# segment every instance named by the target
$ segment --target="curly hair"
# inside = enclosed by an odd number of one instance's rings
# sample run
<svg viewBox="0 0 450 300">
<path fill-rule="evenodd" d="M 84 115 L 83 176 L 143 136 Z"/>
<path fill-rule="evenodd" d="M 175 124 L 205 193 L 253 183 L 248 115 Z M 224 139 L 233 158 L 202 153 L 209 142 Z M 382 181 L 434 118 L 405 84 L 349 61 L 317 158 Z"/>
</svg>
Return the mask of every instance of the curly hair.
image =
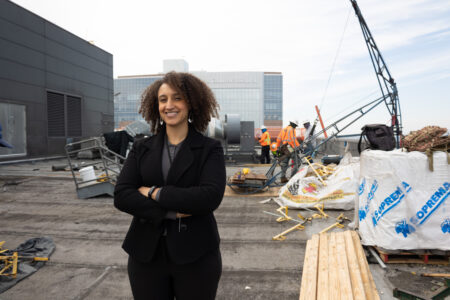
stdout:
<svg viewBox="0 0 450 300">
<path fill-rule="evenodd" d="M 186 100 L 190 108 L 189 114 L 192 124 L 197 131 L 201 132 L 205 131 L 212 117 L 218 117 L 218 112 L 219 106 L 210 88 L 201 80 L 192 74 L 179 72 L 169 72 L 161 79 L 156 81 L 146 88 L 141 97 L 141 103 L 139 112 L 150 125 L 152 133 L 157 133 L 164 127 L 160 123 L 160 118 L 158 106 L 158 92 L 162 84 L 167 84 L 183 96 Z"/>
</svg>

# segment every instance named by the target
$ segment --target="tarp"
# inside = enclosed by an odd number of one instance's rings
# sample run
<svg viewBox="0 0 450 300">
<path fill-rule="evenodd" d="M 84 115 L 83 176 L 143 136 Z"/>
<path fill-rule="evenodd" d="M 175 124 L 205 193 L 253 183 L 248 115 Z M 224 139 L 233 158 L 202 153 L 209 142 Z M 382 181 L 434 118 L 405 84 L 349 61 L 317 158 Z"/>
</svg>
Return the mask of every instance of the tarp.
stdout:
<svg viewBox="0 0 450 300">
<path fill-rule="evenodd" d="M 373 245 L 387 249 L 431 249 L 450 250 L 450 207 L 448 198 L 450 191 L 450 166 L 447 161 L 447 152 L 433 152 L 434 171 L 429 171 L 427 155 L 420 152 L 403 152 L 399 150 L 389 151 L 367 150 L 362 152 L 360 162 L 361 170 L 359 190 L 359 202 L 357 206 L 359 217 L 359 231 L 364 245 Z"/>
<path fill-rule="evenodd" d="M 1 254 L 7 256 L 13 255 L 14 252 L 18 252 L 18 256 L 37 257 L 49 257 L 55 249 L 55 245 L 51 237 L 41 237 L 39 238 L 34 238 L 30 239 L 23 243 L 19 245 L 16 249 L 6 251 Z M 35 272 L 45 264 L 45 262 L 34 262 L 30 260 L 19 260 L 17 274 L 16 278 L 13 278 L 4 276 L 0 276 L 0 294 L 13 286 L 18 282 L 23 279 Z"/>
</svg>

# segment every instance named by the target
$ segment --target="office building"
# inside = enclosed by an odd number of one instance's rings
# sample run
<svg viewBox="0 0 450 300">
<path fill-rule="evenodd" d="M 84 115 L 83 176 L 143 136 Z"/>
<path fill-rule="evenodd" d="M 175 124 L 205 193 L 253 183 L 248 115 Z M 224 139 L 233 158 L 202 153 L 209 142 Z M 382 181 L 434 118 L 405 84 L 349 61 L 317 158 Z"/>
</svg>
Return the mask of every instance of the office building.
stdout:
<svg viewBox="0 0 450 300">
<path fill-rule="evenodd" d="M 281 72 L 218 72 L 192 71 L 191 73 L 195 75 L 207 83 L 215 95 L 220 107 L 219 115 L 223 121 L 225 114 L 240 114 L 242 121 L 255 121 L 255 128 L 259 128 L 263 125 L 274 127 L 281 127 L 283 114 L 282 110 L 283 96 L 283 78 Z M 120 76 L 114 80 L 115 104 L 115 127 L 121 127 L 132 121 L 142 119 L 137 113 L 140 103 L 140 97 L 145 88 L 156 80 L 162 78 L 163 74 L 156 74 L 152 75 Z M 174 69 L 177 71 L 183 71 L 183 69 Z M 164 68 L 166 70 L 166 62 Z"/>
<path fill-rule="evenodd" d="M 189 70 L 189 66 L 187 62 L 185 60 L 181 59 L 165 59 L 167 60 L 163 60 L 163 72 L 166 73 L 173 71 L 180 72 L 188 72 Z"/>
<path fill-rule="evenodd" d="M 14 148 L 0 148 L 0 160 L 6 160 L 57 155 L 64 155 L 66 142 L 81 140 L 88 137 L 99 136 L 114 129 L 113 82 L 113 62 L 112 55 L 33 13 L 7 0 L 0 0 L 0 123 L 3 129 L 3 138 L 12 144 Z"/>
</svg>

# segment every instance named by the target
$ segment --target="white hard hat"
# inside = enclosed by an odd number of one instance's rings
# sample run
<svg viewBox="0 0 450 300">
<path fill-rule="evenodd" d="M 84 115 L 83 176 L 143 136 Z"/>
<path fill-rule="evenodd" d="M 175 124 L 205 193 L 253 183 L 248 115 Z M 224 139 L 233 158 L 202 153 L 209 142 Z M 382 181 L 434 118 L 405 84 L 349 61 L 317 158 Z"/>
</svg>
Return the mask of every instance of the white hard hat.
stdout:
<svg viewBox="0 0 450 300">
<path fill-rule="evenodd" d="M 310 123 L 309 119 L 305 119 L 302 123 L 303 124 Z"/>
<path fill-rule="evenodd" d="M 267 129 L 263 124 L 261 127 L 261 131 L 263 129 Z"/>
<path fill-rule="evenodd" d="M 297 127 L 298 125 L 298 120 L 292 120 L 288 122 L 295 124 Z"/>
</svg>

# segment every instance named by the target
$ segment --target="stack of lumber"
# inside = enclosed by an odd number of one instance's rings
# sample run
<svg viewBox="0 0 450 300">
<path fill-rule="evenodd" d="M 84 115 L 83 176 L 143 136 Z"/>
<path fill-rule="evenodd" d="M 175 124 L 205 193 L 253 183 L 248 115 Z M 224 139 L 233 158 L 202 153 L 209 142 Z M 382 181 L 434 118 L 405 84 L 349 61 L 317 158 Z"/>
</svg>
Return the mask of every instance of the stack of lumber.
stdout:
<svg viewBox="0 0 450 300">
<path fill-rule="evenodd" d="M 380 299 L 367 262 L 365 254 L 358 235 L 355 231 L 346 231 L 344 232 L 338 232 L 315 234 L 311 239 L 307 241 L 300 293 L 300 300 L 323 299 Z"/>
</svg>

